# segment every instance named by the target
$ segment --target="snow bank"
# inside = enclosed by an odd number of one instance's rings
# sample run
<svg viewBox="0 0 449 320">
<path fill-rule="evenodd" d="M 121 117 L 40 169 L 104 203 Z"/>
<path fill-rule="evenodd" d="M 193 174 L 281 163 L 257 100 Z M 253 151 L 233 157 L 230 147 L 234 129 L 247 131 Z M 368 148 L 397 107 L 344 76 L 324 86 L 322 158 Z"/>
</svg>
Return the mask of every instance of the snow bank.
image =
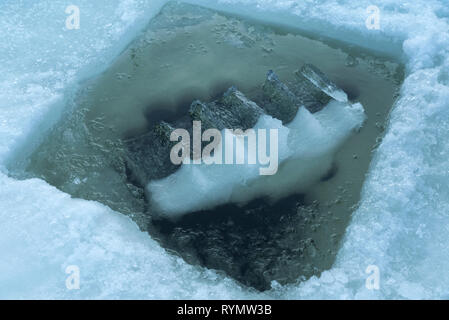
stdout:
<svg viewBox="0 0 449 320">
<path fill-rule="evenodd" d="M 364 188 L 360 207 L 354 214 L 335 266 L 319 278 L 313 278 L 299 285 L 276 286 L 267 294 L 280 298 L 449 298 L 449 185 L 449 113 L 449 29 L 447 1 L 425 0 L 402 3 L 392 0 L 376 0 L 381 12 L 380 30 L 368 30 L 365 26 L 366 8 L 374 3 L 368 0 L 357 1 L 229 0 L 206 0 L 203 4 L 271 21 L 276 20 L 399 56 L 401 45 L 408 69 L 400 100 L 396 103 L 384 141 L 377 152 Z M 128 219 L 96 203 L 73 199 L 39 180 L 17 181 L 0 172 L 0 298 L 244 298 L 257 296 L 212 272 L 189 266 L 163 251 Z M 139 27 L 153 15 L 164 1 L 119 0 L 113 1 L 77 1 L 81 11 L 81 30 L 64 30 L 66 2 L 62 1 L 31 1 L 0 3 L 0 163 L 3 168 L 18 153 L 26 151 L 58 117 L 63 101 L 77 81 L 94 72 L 99 72 L 135 34 Z M 81 275 L 81 288 L 78 292 L 65 290 L 65 265 L 79 264 Z M 371 264 L 378 265 L 380 272 L 380 291 L 370 291 L 365 288 L 365 268 Z"/>
<path fill-rule="evenodd" d="M 211 271 L 203 270 L 185 264 L 182 259 L 170 256 L 153 240 L 145 233 L 140 232 L 137 227 L 130 219 L 95 202 L 73 199 L 38 179 L 23 181 L 17 181 L 0 174 L 0 209 L 2 222 L 0 226 L 0 295 L 2 299 L 8 298 L 35 299 L 39 298 L 52 299 L 157 299 L 214 297 L 220 299 L 230 298 L 234 296 L 251 297 L 251 293 L 244 290 L 231 281 Z M 66 280 L 70 275 L 65 273 L 68 266 L 78 266 L 80 273 L 80 290 L 66 290 Z"/>
<path fill-rule="evenodd" d="M 232 203 L 244 204 L 258 197 L 266 196 L 272 200 L 276 200 L 294 193 L 302 192 L 315 183 L 331 169 L 334 154 L 344 141 L 349 137 L 353 130 L 361 127 L 365 118 L 363 107 L 360 103 L 352 105 L 332 100 L 324 109 L 312 115 L 306 108 L 300 108 L 295 118 L 288 125 L 283 126 L 281 121 L 266 115 L 260 117 L 254 128 L 256 132 L 261 128 L 267 131 L 265 153 L 272 158 L 270 164 L 265 165 L 255 164 L 248 164 L 248 141 L 243 143 L 244 153 L 244 164 L 224 164 L 226 137 L 224 129 L 222 133 L 223 139 L 217 148 L 222 151 L 222 164 L 183 164 L 179 170 L 164 179 L 152 181 L 147 185 L 152 202 L 163 216 L 173 218 L 189 212 L 209 209 L 221 204 Z M 271 149 L 269 130 L 277 130 L 277 145 L 275 154 Z M 275 175 L 260 175 L 260 169 L 269 167 L 276 168 Z M 233 153 L 237 154 L 236 144 L 240 141 L 232 134 L 233 144 Z M 256 146 L 255 151 L 260 152 Z"/>
</svg>

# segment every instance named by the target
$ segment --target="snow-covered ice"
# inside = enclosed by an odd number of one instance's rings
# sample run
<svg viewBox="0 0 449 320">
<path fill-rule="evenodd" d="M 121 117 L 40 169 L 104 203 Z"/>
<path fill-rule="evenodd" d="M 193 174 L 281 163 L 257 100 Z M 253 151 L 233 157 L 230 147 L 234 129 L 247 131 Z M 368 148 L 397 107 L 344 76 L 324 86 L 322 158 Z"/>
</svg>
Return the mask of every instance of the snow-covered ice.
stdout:
<svg viewBox="0 0 449 320">
<path fill-rule="evenodd" d="M 81 30 L 65 30 L 65 1 L 9 1 L 0 3 L 0 164 L 0 258 L 0 298 L 254 298 L 268 296 L 278 298 L 449 298 L 449 105 L 449 2 L 441 0 L 402 1 L 386 0 L 375 1 L 380 10 L 380 30 L 366 29 L 367 8 L 372 1 L 219 0 L 188 1 L 273 22 L 279 22 L 401 57 L 408 67 L 399 99 L 393 109 L 385 137 L 376 154 L 363 189 L 360 206 L 354 214 L 334 267 L 317 278 L 312 278 L 305 282 L 286 286 L 274 285 L 272 290 L 263 294 L 256 294 L 213 272 L 188 265 L 163 250 L 127 218 L 97 203 L 71 198 L 41 180 L 36 179 L 19 181 L 7 176 L 7 167 L 14 166 L 15 155 L 25 152 L 38 142 L 47 128 L 58 119 L 62 108 L 79 81 L 104 69 L 166 1 L 121 0 L 107 1 L 77 1 L 81 14 Z M 81 274 L 81 290 L 69 291 L 65 289 L 65 267 L 72 264 L 79 265 Z M 365 289 L 366 266 L 376 264 L 380 271 L 380 291 Z"/>
</svg>

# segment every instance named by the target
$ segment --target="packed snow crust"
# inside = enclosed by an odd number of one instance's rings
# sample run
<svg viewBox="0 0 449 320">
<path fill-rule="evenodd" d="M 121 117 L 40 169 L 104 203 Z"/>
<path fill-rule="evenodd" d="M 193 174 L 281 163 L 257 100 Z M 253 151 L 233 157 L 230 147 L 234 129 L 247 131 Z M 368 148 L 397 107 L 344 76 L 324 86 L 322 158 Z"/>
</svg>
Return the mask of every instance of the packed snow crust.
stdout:
<svg viewBox="0 0 449 320">
<path fill-rule="evenodd" d="M 409 1 L 381 0 L 374 2 L 380 8 L 380 30 L 367 29 L 365 22 L 371 1 L 220 0 L 189 1 L 214 8 L 275 22 L 280 22 L 401 57 L 407 67 L 406 78 L 401 90 L 401 96 L 394 107 L 384 139 L 376 153 L 363 189 L 360 207 L 355 211 L 336 262 L 331 270 L 300 284 L 281 286 L 273 282 L 273 289 L 263 294 L 256 293 L 212 271 L 190 266 L 163 250 L 127 218 L 98 203 L 74 199 L 38 179 L 18 181 L 8 176 L 8 168 L 14 167 L 17 156 L 28 152 L 37 144 L 47 128 L 58 119 L 65 104 L 81 80 L 102 71 L 166 1 L 121 0 L 97 1 L 78 0 L 81 13 L 81 29 L 65 30 L 66 1 L 28 1 L 2 1 L 0 7 L 0 189 L 0 298 L 267 298 L 449 298 L 449 145 L 449 2 L 433 0 Z M 69 265 L 79 265 L 81 278 L 80 290 L 67 290 L 65 268 Z M 380 272 L 380 290 L 368 290 L 365 285 L 368 265 L 377 265 Z"/>
</svg>

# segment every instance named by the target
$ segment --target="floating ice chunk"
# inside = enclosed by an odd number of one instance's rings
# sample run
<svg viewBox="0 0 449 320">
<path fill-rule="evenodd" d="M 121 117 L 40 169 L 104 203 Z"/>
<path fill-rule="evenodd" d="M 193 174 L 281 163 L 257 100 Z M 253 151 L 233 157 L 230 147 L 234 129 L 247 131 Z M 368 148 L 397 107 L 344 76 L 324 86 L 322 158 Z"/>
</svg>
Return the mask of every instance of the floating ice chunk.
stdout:
<svg viewBox="0 0 449 320">
<path fill-rule="evenodd" d="M 203 130 L 214 128 L 219 130 L 228 129 L 247 129 L 255 126 L 263 111 L 257 104 L 245 97 L 246 96 L 234 87 L 230 87 L 220 99 L 208 103 L 204 103 L 197 100 L 192 103 L 189 111 L 189 115 L 181 118 L 170 124 L 163 121 L 155 126 L 154 128 L 145 134 L 125 141 L 126 151 L 126 165 L 129 170 L 132 181 L 144 186 L 151 180 L 164 178 L 175 172 L 178 168 L 178 165 L 174 165 L 170 160 L 170 153 L 171 149 L 176 143 L 170 141 L 170 136 L 175 128 L 186 128 L 192 136 L 192 121 L 200 121 Z M 193 148 L 190 153 L 193 155 Z"/>
<path fill-rule="evenodd" d="M 305 64 L 301 70 L 301 73 L 311 82 L 317 87 L 324 91 L 328 95 L 338 101 L 346 103 L 348 100 L 347 94 L 330 80 L 326 76 L 326 75 L 313 65 L 309 64 Z"/>
<path fill-rule="evenodd" d="M 178 217 L 189 212 L 212 208 L 221 204 L 230 203 L 244 204 L 255 198 L 265 196 L 275 200 L 293 193 L 303 192 L 312 184 L 318 181 L 331 167 L 334 154 L 338 148 L 355 129 L 361 126 L 365 118 L 363 108 L 361 104 L 350 105 L 333 100 L 327 106 L 313 115 L 305 108 L 300 108 L 296 116 L 288 126 L 284 126 L 281 121 L 266 115 L 260 117 L 254 129 L 278 129 L 278 139 L 279 170 L 275 175 L 267 176 L 259 175 L 260 165 L 242 164 L 216 164 L 208 165 L 204 163 L 196 165 L 190 164 L 183 164 L 179 170 L 164 179 L 151 181 L 146 188 L 153 207 L 160 215 L 171 218 Z M 219 150 L 224 147 L 220 143 Z M 247 146 L 244 153 L 247 154 Z"/>
</svg>

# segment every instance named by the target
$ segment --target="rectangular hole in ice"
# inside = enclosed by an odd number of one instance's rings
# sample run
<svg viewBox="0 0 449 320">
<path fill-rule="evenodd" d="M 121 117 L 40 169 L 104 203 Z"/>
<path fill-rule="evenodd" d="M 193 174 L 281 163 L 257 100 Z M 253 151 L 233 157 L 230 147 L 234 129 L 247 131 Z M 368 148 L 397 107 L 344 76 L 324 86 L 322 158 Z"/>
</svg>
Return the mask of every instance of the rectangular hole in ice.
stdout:
<svg viewBox="0 0 449 320">
<path fill-rule="evenodd" d="M 161 245 L 181 256 L 188 262 L 223 271 L 243 283 L 261 290 L 269 288 L 271 280 L 286 283 L 316 275 L 331 267 L 352 212 L 359 201 L 360 191 L 374 150 L 380 139 L 403 77 L 403 66 L 391 58 L 340 43 L 323 41 L 317 37 L 281 27 L 244 19 L 186 4 L 169 3 L 138 37 L 103 74 L 84 83 L 73 101 L 67 106 L 65 115 L 30 157 L 26 173 L 39 177 L 75 197 L 99 201 L 122 213 L 129 215 L 145 230 L 160 241 Z M 190 214 L 178 221 L 151 220 L 142 184 L 136 182 L 126 163 L 124 140 L 143 134 L 161 120 L 170 121 L 185 113 L 193 100 L 210 101 L 221 95 L 229 86 L 235 86 L 249 98 L 256 98 L 268 70 L 273 69 L 284 82 L 292 81 L 294 74 L 306 62 L 319 67 L 330 79 L 347 92 L 350 98 L 363 104 L 368 118 L 363 128 L 349 139 L 338 152 L 335 159 L 335 171 L 312 187 L 304 194 L 288 197 L 274 204 L 258 199 L 243 207 L 226 205 L 204 212 Z"/>
</svg>

